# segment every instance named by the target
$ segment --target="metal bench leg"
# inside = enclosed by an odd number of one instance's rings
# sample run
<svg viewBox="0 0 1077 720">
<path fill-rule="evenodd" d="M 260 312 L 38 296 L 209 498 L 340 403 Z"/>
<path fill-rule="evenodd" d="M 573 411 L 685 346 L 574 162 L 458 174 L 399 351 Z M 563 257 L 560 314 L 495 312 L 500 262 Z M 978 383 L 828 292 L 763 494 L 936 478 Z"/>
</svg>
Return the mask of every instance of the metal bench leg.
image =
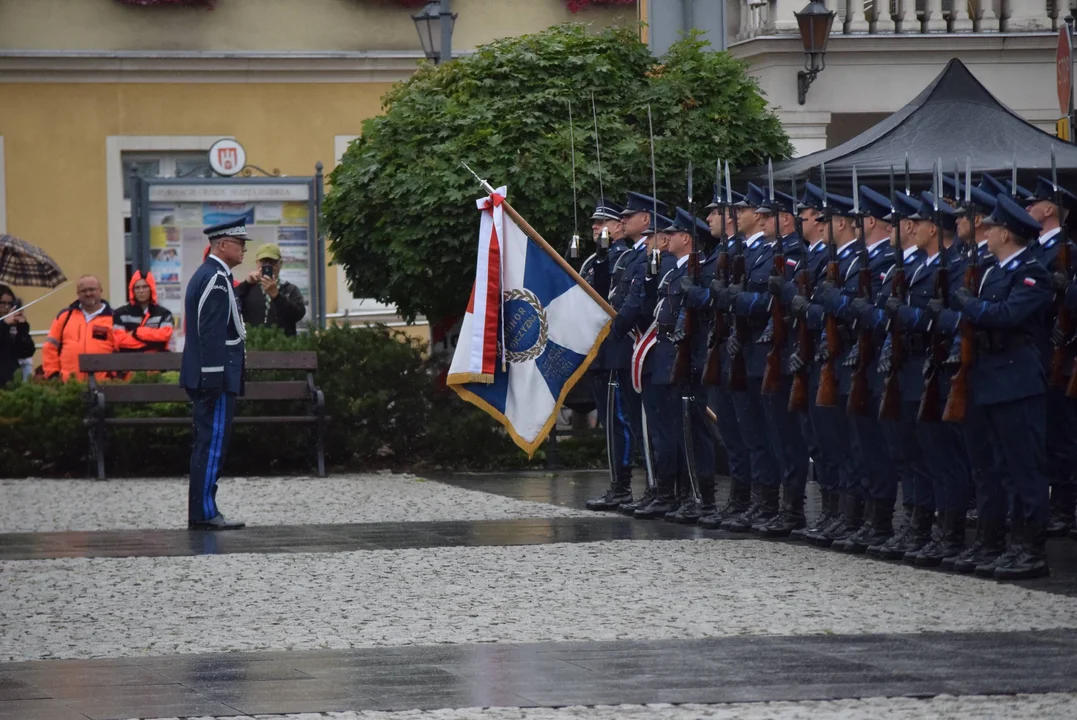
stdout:
<svg viewBox="0 0 1077 720">
<path fill-rule="evenodd" d="M 103 481 L 107 480 L 105 469 L 105 404 L 104 397 L 95 392 L 92 397 L 94 420 L 91 439 L 94 456 L 96 461 L 97 481 Z"/>
<path fill-rule="evenodd" d="M 326 429 L 324 393 L 319 389 L 315 389 L 315 396 L 314 411 L 317 418 L 315 425 L 315 432 L 316 460 L 318 477 L 322 478 L 326 477 L 324 453 Z"/>
</svg>

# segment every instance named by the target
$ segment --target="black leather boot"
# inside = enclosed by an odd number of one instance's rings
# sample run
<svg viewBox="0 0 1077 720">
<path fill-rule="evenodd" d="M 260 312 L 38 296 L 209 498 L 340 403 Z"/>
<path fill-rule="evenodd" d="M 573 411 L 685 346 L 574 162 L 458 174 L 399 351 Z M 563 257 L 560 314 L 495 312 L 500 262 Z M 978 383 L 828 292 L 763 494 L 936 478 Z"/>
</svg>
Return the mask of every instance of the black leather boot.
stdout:
<svg viewBox="0 0 1077 720">
<path fill-rule="evenodd" d="M 899 560 L 904 558 L 906 554 L 919 552 L 931 539 L 931 533 L 934 516 L 934 512 L 932 508 L 917 506 L 913 510 L 906 533 L 902 534 L 899 540 L 897 535 L 884 547 L 879 556 L 888 560 Z"/>
<path fill-rule="evenodd" d="M 836 543 L 831 546 L 842 551 L 857 554 L 864 554 L 870 546 L 883 543 L 893 534 L 892 521 L 894 500 L 867 500 L 865 504 L 865 520 L 860 529 L 842 543 Z"/>
<path fill-rule="evenodd" d="M 1010 565 L 1019 556 L 1024 552 L 1024 528 L 1023 509 L 1015 501 L 1010 526 L 1010 540 L 1006 543 L 1004 551 L 993 559 L 975 566 L 974 572 L 978 577 L 989 578 L 994 578 L 994 572 L 997 567 Z M 1002 533 L 1004 539 L 1004 529 Z"/>
<path fill-rule="evenodd" d="M 974 543 L 957 557 L 944 559 L 943 564 L 944 569 L 950 567 L 959 573 L 972 573 L 977 566 L 994 563 L 1005 550 L 1005 521 L 1001 519 L 992 520 L 980 518 L 977 524 L 977 535 Z"/>
<path fill-rule="evenodd" d="M 1047 527 L 1041 524 L 1026 524 L 1023 529 L 1022 540 L 1022 550 L 1009 562 L 1004 564 L 1001 560 L 996 564 L 993 577 L 997 580 L 1005 581 L 1031 579 L 1050 576 L 1046 553 Z"/>
<path fill-rule="evenodd" d="M 882 539 L 880 530 L 880 541 L 869 546 L 864 553 L 875 558 L 884 559 L 883 554 L 885 550 L 891 549 L 904 542 L 907 534 L 911 532 L 912 512 L 912 506 L 903 505 L 903 510 L 901 524 L 897 529 L 893 529 L 893 508 L 892 503 L 888 514 L 889 519 L 890 535 Z"/>
<path fill-rule="evenodd" d="M 744 533 L 749 531 L 755 519 L 756 515 L 760 512 L 762 499 L 762 485 L 757 483 L 751 483 L 751 496 L 752 502 L 746 510 L 738 515 L 728 518 L 721 523 L 720 528 L 727 531 L 732 532 Z"/>
<path fill-rule="evenodd" d="M 1075 520 L 1075 511 L 1077 511 L 1077 497 L 1074 486 L 1068 485 L 1051 487 L 1051 512 L 1050 519 L 1046 527 L 1047 537 L 1065 537 L 1077 527 Z"/>
<path fill-rule="evenodd" d="M 926 535 L 920 534 L 919 538 L 925 541 L 917 547 L 911 547 L 902 558 L 904 562 L 911 565 L 915 565 L 917 556 L 926 549 L 933 550 L 933 545 L 939 542 L 942 532 L 942 520 L 941 516 L 937 516 L 934 510 L 930 508 L 926 508 L 927 519 L 922 529 L 926 530 Z"/>
<path fill-rule="evenodd" d="M 809 525 L 791 532 L 790 538 L 804 541 L 808 532 L 820 532 L 832 523 L 839 511 L 838 506 L 840 496 L 835 492 L 820 488 L 821 499 L 819 515 Z"/>
<path fill-rule="evenodd" d="M 925 567 L 939 567 L 947 557 L 956 563 L 956 558 L 965 550 L 966 510 L 956 511 L 943 511 L 940 515 L 940 532 L 936 541 L 923 548 L 916 556 L 914 560 L 915 565 Z"/>
<path fill-rule="evenodd" d="M 804 512 L 804 498 L 801 493 L 791 498 L 787 491 L 782 507 L 778 515 L 759 528 L 758 533 L 762 538 L 781 538 L 790 537 L 792 533 L 806 527 L 806 520 Z M 757 531 L 753 527 L 753 532 Z"/>
<path fill-rule="evenodd" d="M 623 504 L 633 502 L 630 477 L 628 478 L 619 478 L 614 482 L 603 496 L 589 500 L 585 504 L 586 509 L 596 511 L 616 511 Z"/>
<path fill-rule="evenodd" d="M 636 510 L 647 506 L 655 500 L 657 491 L 655 487 L 647 487 L 644 493 L 636 500 L 621 504 L 617 509 L 622 515 L 633 516 Z"/>
<path fill-rule="evenodd" d="M 638 508 L 632 516 L 638 519 L 659 519 L 675 509 L 676 503 L 672 487 L 664 487 L 660 484 L 654 501 L 643 507 Z"/>
<path fill-rule="evenodd" d="M 807 530 L 804 535 L 804 540 L 811 544 L 826 547 L 833 541 L 827 537 L 827 532 L 845 524 L 845 514 L 848 509 L 849 497 L 843 493 L 836 491 L 831 496 L 835 511 L 826 523 L 817 527 Z"/>
<path fill-rule="evenodd" d="M 698 522 L 700 518 L 704 516 L 702 504 L 696 502 L 694 498 L 688 497 L 675 512 L 665 517 L 665 520 L 679 524 L 694 524 Z"/>
<path fill-rule="evenodd" d="M 713 513 L 700 518 L 698 526 L 708 529 L 718 529 L 723 522 L 742 513 L 748 509 L 751 503 L 751 488 L 749 482 L 733 478 L 726 503 Z"/>
<path fill-rule="evenodd" d="M 774 486 L 763 486 L 761 492 L 761 506 L 760 511 L 756 516 L 749 530 L 754 533 L 759 533 L 765 525 L 776 518 L 780 512 L 780 485 Z"/>
</svg>

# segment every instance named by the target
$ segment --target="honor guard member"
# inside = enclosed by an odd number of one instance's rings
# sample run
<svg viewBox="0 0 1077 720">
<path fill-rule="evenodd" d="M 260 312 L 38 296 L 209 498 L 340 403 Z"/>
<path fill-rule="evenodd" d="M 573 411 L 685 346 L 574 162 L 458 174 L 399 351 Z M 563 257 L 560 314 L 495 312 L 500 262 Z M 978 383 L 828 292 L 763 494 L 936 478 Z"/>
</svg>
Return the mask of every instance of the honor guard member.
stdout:
<svg viewBox="0 0 1077 720">
<path fill-rule="evenodd" d="M 838 514 L 826 527 L 805 532 L 804 537 L 808 542 L 821 547 L 829 547 L 836 541 L 844 541 L 860 529 L 863 521 L 864 499 L 861 490 L 865 474 L 846 413 L 847 396 L 840 393 L 849 386 L 851 371 L 841 365 L 853 342 L 853 334 L 849 326 L 841 322 L 840 312 L 851 300 L 839 287 L 831 283 L 824 269 L 824 279 L 819 282 L 808 306 L 801 300 L 794 300 L 794 311 L 806 319 L 810 326 L 820 332 L 815 361 L 821 367 L 825 364 L 829 350 L 825 329 L 827 315 L 834 314 L 839 320 L 838 326 L 842 356 L 835 360 L 839 392 L 836 407 L 817 407 L 817 421 L 813 426 L 821 452 L 835 459 L 838 471 L 836 481 L 828 478 L 829 490 L 837 493 Z M 840 284 L 848 277 L 859 249 L 852 198 L 827 192 L 827 206 L 824 216 L 824 235 L 828 244 L 833 245 L 837 262 L 837 279 Z"/>
<path fill-rule="evenodd" d="M 875 316 L 875 302 L 882 290 L 883 282 L 895 262 L 895 251 L 891 243 L 892 228 L 887 219 L 891 213 L 890 199 L 865 185 L 858 187 L 860 208 L 863 215 L 864 248 L 853 261 L 845 278 L 843 293 L 852 300 L 838 311 L 844 321 L 849 323 L 855 338 L 844 364 L 854 372 L 862 371 L 867 380 L 866 414 L 853 414 L 849 424 L 854 446 L 859 449 L 865 484 L 862 489 L 865 500 L 864 522 L 860 529 L 843 542 L 837 542 L 832 545 L 835 549 L 861 554 L 870 546 L 883 542 L 893 534 L 892 519 L 896 501 L 899 478 L 896 465 L 890 460 L 878 412 L 882 391 L 882 377 L 878 371 L 877 356 L 882 343 Z M 871 338 L 869 357 L 861 358 L 859 337 L 862 330 Z M 862 271 L 865 257 L 868 262 L 866 275 Z M 871 283 L 862 287 L 862 281 L 869 278 Z M 852 393 L 852 385 L 842 393 Z"/>
<path fill-rule="evenodd" d="M 600 424 L 605 428 L 611 474 L 611 486 L 603 496 L 587 501 L 586 508 L 598 511 L 616 510 L 621 504 L 632 501 L 631 479 L 633 456 L 633 432 L 625 389 L 617 381 L 617 369 L 610 369 L 610 358 L 630 354 L 631 340 L 627 338 L 616 339 L 607 336 L 589 370 L 588 374 Z M 584 261 L 580 274 L 603 298 L 610 297 L 612 276 L 611 272 L 628 248 L 624 238 L 624 227 L 621 216 L 624 208 L 605 198 L 598 198 L 591 218 L 593 239 L 596 244 L 596 252 Z"/>
<path fill-rule="evenodd" d="M 710 299 L 712 306 L 712 333 L 719 328 L 724 328 L 724 332 L 708 336 L 708 353 L 717 351 L 721 373 L 725 373 L 730 361 L 726 339 L 733 320 L 729 313 L 716 305 L 716 301 L 729 284 L 733 253 L 738 240 L 734 233 L 733 214 L 737 212 L 737 205 L 743 202 L 744 196 L 730 189 L 727 203 L 721 186 L 715 184 L 715 197 L 708 206 L 708 225 L 712 236 L 719 240 L 713 258 L 709 258 L 701 270 L 701 279 L 707 276 L 711 292 Z M 715 513 L 702 517 L 698 524 L 703 528 L 718 529 L 723 522 L 748 510 L 751 504 L 751 470 L 750 455 L 737 422 L 732 393 L 726 380 L 720 379 L 718 384 L 710 387 L 708 393 L 708 405 L 715 413 L 719 433 L 725 451 L 731 483 L 727 501 Z"/>
<path fill-rule="evenodd" d="M 909 539 L 914 533 L 915 508 L 920 505 L 930 508 L 933 501 L 930 478 L 916 435 L 922 379 L 919 374 L 923 368 L 911 365 L 902 327 L 886 313 L 886 306 L 889 299 L 899 297 L 894 287 L 900 275 L 896 263 L 884 277 L 881 290 L 875 302 L 874 317 L 877 331 L 885 335 L 879 354 L 877 368 L 885 389 L 892 380 L 898 383 L 898 418 L 880 421 L 889 460 L 894 466 L 901 483 L 904 523 L 895 529 L 891 516 L 877 510 L 873 530 L 876 541 L 865 550 L 867 555 L 888 560 L 901 560 L 908 550 Z M 917 244 L 916 221 L 910 218 L 920 209 L 920 199 L 896 191 L 892 211 L 886 218 L 892 229 L 891 246 L 903 255 L 903 287 L 907 288 L 908 282 L 926 257 Z M 900 366 L 893 342 L 895 335 L 904 354 Z M 915 384 L 915 392 L 904 393 L 904 386 L 906 382 Z M 889 537 L 884 537 L 888 519 L 892 531 Z M 880 412 L 886 397 L 880 397 Z M 921 541 L 915 548 L 924 546 Z"/>
<path fill-rule="evenodd" d="M 945 252 L 950 276 L 946 293 L 951 292 L 959 286 L 963 271 L 961 257 L 952 247 L 957 225 L 958 212 L 939 198 L 936 214 L 936 198 L 928 191 L 921 194 L 921 207 L 909 218 L 915 221 L 916 243 L 926 258 L 911 273 L 908 283 L 908 296 L 904 304 L 893 296 L 886 301 L 887 315 L 898 322 L 904 333 L 907 355 L 901 378 L 902 400 L 915 407 L 918 414 L 932 353 L 937 317 L 943 306 L 937 295 L 941 254 Z M 923 463 L 929 474 L 929 486 L 913 487 L 915 505 L 911 521 L 912 529 L 906 538 L 904 560 L 911 564 L 938 566 L 943 558 L 957 555 L 963 551 L 970 473 L 967 454 L 960 428 L 954 424 L 934 421 L 916 423 L 916 437 Z M 932 538 L 932 530 L 937 509 L 940 529 L 938 538 Z M 944 374 L 941 381 L 943 398 L 948 392 L 948 380 Z M 923 476 L 916 476 L 915 481 L 923 482 Z"/>
<path fill-rule="evenodd" d="M 957 556 L 944 558 L 941 564 L 943 569 L 972 573 L 977 565 L 985 564 L 997 558 L 1005 550 L 1007 499 L 1003 474 L 993 460 L 990 431 L 986 423 L 986 418 L 980 406 L 969 403 L 962 428 L 972 476 L 974 504 L 967 516 L 967 521 L 975 524 L 976 533 L 974 542 Z M 964 201 L 966 191 L 963 184 L 957 184 L 954 196 L 962 203 L 958 223 L 958 235 L 965 247 L 966 258 L 976 253 L 975 273 L 970 276 L 971 265 L 966 264 L 966 277 L 977 291 L 981 280 L 988 268 L 996 264 L 996 258 L 990 253 L 987 243 L 988 226 L 982 221 L 994 211 L 997 197 L 975 186 L 968 189 L 973 212 L 973 221 L 969 221 L 968 208 Z M 960 326 L 951 329 L 955 335 L 949 364 L 960 364 L 961 343 Z"/>
<path fill-rule="evenodd" d="M 609 370 L 615 372 L 626 420 L 631 431 L 620 461 L 631 461 L 636 442 L 647 442 L 643 437 L 641 397 L 633 388 L 631 370 L 634 333 L 640 333 L 639 326 L 651 323 L 651 318 L 645 305 L 645 290 L 644 285 L 649 257 L 647 247 L 647 232 L 653 224 L 655 208 L 663 211 L 666 205 L 640 193 L 629 192 L 621 218 L 625 236 L 626 249 L 612 266 L 609 303 L 618 314 L 614 319 L 610 335 L 614 340 L 605 358 Z M 649 504 L 654 498 L 653 478 L 649 477 L 647 489 L 639 501 L 622 503 L 617 509 L 624 514 L 632 515 L 640 503 Z"/>
<path fill-rule="evenodd" d="M 789 369 L 791 374 L 806 372 L 808 379 L 808 411 L 799 416 L 800 429 L 812 463 L 812 473 L 821 492 L 821 511 L 809 526 L 791 531 L 790 536 L 801 540 L 808 530 L 822 530 L 838 515 L 838 494 L 835 490 L 839 476 L 838 457 L 826 454 L 817 442 L 813 426 L 820 412 L 815 403 L 818 389 L 820 366 L 814 362 L 814 348 L 818 347 L 820 337 L 817 331 L 809 328 L 812 345 L 805 347 L 800 346 L 800 326 L 807 323 L 803 317 L 797 317 L 793 299 L 801 292 L 801 281 L 805 281 L 809 292 L 823 279 L 827 257 L 824 233 L 826 226 L 822 220 L 822 191 L 818 186 L 806 181 L 804 191 L 796 206 L 802 232 L 807 244 L 807 257 L 794 270 L 795 281 L 784 285 L 782 298 L 793 318 L 797 337 L 789 358 Z M 799 302 L 801 308 L 809 306 L 808 296 L 801 295 Z"/>
<path fill-rule="evenodd" d="M 1077 401 L 1066 396 L 1066 385 L 1073 363 L 1073 351 L 1065 354 L 1059 386 L 1047 383 L 1047 456 L 1049 476 L 1051 480 L 1051 521 L 1048 527 L 1048 536 L 1063 536 L 1075 528 L 1075 510 L 1077 506 Z M 1057 189 L 1062 208 L 1055 205 L 1055 187 L 1050 179 L 1037 177 L 1035 192 L 1024 193 L 1026 210 L 1043 228 L 1037 243 L 1030 247 L 1038 260 L 1051 274 L 1052 289 L 1058 294 L 1063 293 L 1073 275 L 1077 261 L 1077 248 L 1062 230 L 1070 213 L 1077 208 L 1077 196 L 1062 188 Z M 1041 341 L 1040 352 L 1048 378 L 1052 377 L 1055 348 L 1073 344 L 1073 330 L 1059 327 L 1058 309 L 1049 314 L 1046 338 Z M 1063 244 L 1068 245 L 1069 267 L 1063 267 Z"/>
<path fill-rule="evenodd" d="M 809 466 L 808 448 L 801 430 L 799 418 L 789 410 L 789 400 L 792 384 L 792 376 L 789 361 L 795 339 L 788 307 L 788 300 L 783 300 L 783 289 L 794 288 L 795 274 L 804 256 L 803 242 L 796 230 L 797 200 L 788 194 L 775 190 L 770 214 L 764 216 L 766 235 L 777 239 L 767 281 L 769 296 L 763 298 L 768 305 L 769 322 L 755 345 L 765 351 L 764 364 L 769 364 L 775 341 L 782 341 L 776 354 L 779 377 L 773 389 L 763 388 L 762 403 L 770 440 L 780 473 L 783 499 L 779 513 L 768 521 L 760 521 L 751 527 L 752 532 L 768 538 L 788 537 L 793 531 L 805 528 L 804 498 Z M 773 319 L 779 310 L 783 316 L 784 338 L 777 338 Z"/>
<path fill-rule="evenodd" d="M 190 528 L 213 530 L 241 528 L 245 523 L 224 517 L 216 505 L 217 482 L 227 457 L 237 396 L 242 393 L 244 384 L 245 330 L 233 290 L 232 269 L 242 263 L 248 238 L 243 219 L 212 226 L 204 230 L 212 250 L 187 285 L 184 309 L 186 333 L 179 383 L 187 392 L 192 401 L 194 426 L 193 447 L 190 470 L 188 523 Z"/>
<path fill-rule="evenodd" d="M 702 518 L 716 513 L 716 451 L 707 412 L 707 389 L 700 383 L 705 362 L 710 324 L 710 281 L 714 274 L 715 261 L 711 260 L 707 275 L 704 270 L 710 259 L 702 249 L 698 249 L 699 266 L 699 285 L 695 283 L 688 269 L 680 277 L 680 290 L 683 294 L 682 310 L 676 322 L 681 323 L 688 321 L 684 308 L 692 308 L 695 314 L 690 350 L 691 360 L 687 382 L 680 386 L 682 397 L 691 398 L 690 406 L 681 410 L 688 429 L 682 428 L 690 484 L 691 495 L 688 502 L 681 506 L 670 519 L 678 524 L 694 524 Z M 688 246 L 691 251 L 693 238 L 697 248 L 704 248 L 711 238 L 709 225 L 682 208 L 677 208 L 673 225 L 666 229 L 671 232 L 671 250 L 684 240 L 680 235 L 687 235 Z"/>
<path fill-rule="evenodd" d="M 723 522 L 720 527 L 724 530 L 735 532 L 749 532 L 753 525 L 771 520 L 779 511 L 781 476 L 774 450 L 767 431 L 761 393 L 761 386 L 766 354 L 756 343 L 768 322 L 766 294 L 770 267 L 777 239 L 765 236 L 764 225 L 766 217 L 772 213 L 765 194 L 758 186 L 750 183 L 743 202 L 736 204 L 739 228 L 745 237 L 744 243 L 745 285 L 730 285 L 718 293 L 716 307 L 746 320 L 739 324 L 748 326 L 748 337 L 738 337 L 735 328 L 726 343 L 730 360 L 744 352 L 747 372 L 746 391 L 732 393 L 737 424 L 750 456 L 752 503 L 748 510 Z"/>
<path fill-rule="evenodd" d="M 1049 573 L 1045 551 L 1046 529 L 1049 518 L 1049 483 L 1044 467 L 1046 440 L 1046 379 L 1036 346 L 1045 328 L 1044 320 L 1053 299 L 1050 276 L 1030 248 L 1041 231 L 1041 225 L 1008 195 L 998 194 L 994 213 L 983 221 L 990 226 L 987 244 L 999 263 L 984 272 L 977 297 L 963 287 L 954 292 L 952 310 L 941 310 L 939 321 L 952 326 L 955 311 L 971 321 L 977 330 L 977 358 L 970 381 L 973 403 L 981 407 L 990 433 L 994 461 L 1003 471 L 1012 501 L 1010 541 L 1005 552 L 994 561 L 975 567 L 976 575 L 1004 580 L 1040 577 Z"/>
</svg>

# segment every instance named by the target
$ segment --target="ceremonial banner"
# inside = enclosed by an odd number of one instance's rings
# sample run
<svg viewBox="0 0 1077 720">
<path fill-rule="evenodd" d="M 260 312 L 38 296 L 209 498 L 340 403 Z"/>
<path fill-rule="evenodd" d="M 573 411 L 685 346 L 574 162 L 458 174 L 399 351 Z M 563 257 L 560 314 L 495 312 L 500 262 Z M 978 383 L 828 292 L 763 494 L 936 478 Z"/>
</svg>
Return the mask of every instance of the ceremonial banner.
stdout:
<svg viewBox="0 0 1077 720">
<path fill-rule="evenodd" d="M 446 382 L 465 400 L 485 410 L 502 423 L 517 445 L 531 456 L 548 435 L 567 394 L 589 366 L 610 329 L 610 308 L 558 257 L 554 257 L 544 241 L 531 239 L 506 210 L 505 187 L 476 202 L 482 214 L 475 284 L 462 325 L 459 339 Z"/>
</svg>

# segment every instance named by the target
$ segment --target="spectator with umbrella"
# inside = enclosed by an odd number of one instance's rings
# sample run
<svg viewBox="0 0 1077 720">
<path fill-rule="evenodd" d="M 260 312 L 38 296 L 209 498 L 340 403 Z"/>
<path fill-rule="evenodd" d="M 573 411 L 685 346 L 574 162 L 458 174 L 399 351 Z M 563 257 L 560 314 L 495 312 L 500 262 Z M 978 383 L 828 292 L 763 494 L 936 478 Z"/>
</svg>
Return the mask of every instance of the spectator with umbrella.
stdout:
<svg viewBox="0 0 1077 720">
<path fill-rule="evenodd" d="M 43 250 L 10 235 L 0 233 L 0 323 L 0 386 L 6 385 L 11 379 L 21 360 L 33 356 L 35 348 L 23 312 L 26 308 L 47 297 L 67 284 L 67 280 L 57 264 Z M 10 286 L 23 286 L 53 288 L 51 292 L 25 306 L 18 302 Z"/>
<path fill-rule="evenodd" d="M 33 356 L 36 348 L 30 333 L 30 327 L 17 303 L 16 296 L 10 287 L 0 283 L 0 314 L 5 318 L 0 325 L 0 388 L 6 386 L 13 378 L 20 365 L 20 361 Z"/>
</svg>

